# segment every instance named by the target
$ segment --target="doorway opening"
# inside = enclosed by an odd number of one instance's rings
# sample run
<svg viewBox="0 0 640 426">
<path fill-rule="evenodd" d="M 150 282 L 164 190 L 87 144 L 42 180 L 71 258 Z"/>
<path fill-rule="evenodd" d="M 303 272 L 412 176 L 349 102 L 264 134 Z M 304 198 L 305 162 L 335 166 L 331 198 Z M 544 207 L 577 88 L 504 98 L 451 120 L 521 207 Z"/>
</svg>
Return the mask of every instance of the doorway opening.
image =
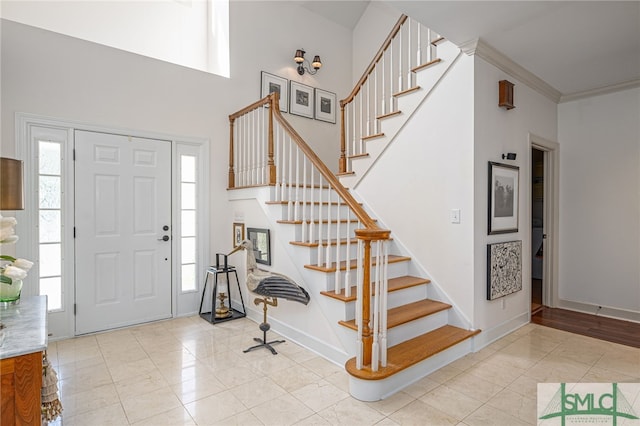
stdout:
<svg viewBox="0 0 640 426">
<path fill-rule="evenodd" d="M 531 240 L 532 244 L 531 251 L 531 313 L 532 315 L 543 309 L 544 305 L 543 289 L 544 287 L 544 257 L 545 255 L 544 244 L 546 237 L 544 230 L 545 218 L 545 152 L 532 146 L 531 151 L 531 182 L 532 186 L 531 191 Z"/>
</svg>

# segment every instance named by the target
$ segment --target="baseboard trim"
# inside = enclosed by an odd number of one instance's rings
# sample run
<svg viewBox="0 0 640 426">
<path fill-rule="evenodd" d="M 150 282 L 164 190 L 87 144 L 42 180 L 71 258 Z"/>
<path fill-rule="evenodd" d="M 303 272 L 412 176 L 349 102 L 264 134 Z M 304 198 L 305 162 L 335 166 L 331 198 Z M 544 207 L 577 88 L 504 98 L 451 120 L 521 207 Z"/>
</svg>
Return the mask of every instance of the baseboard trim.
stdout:
<svg viewBox="0 0 640 426">
<path fill-rule="evenodd" d="M 291 341 L 319 355 L 342 368 L 350 357 L 347 353 L 338 348 L 321 341 L 316 338 L 277 319 L 271 317 L 267 320 L 271 326 L 271 330 Z M 262 311 L 258 311 L 251 309 L 247 309 L 247 317 L 258 324 L 262 323 L 263 317 Z M 255 331 L 259 333 L 257 326 Z"/>
<path fill-rule="evenodd" d="M 563 309 L 606 317 L 621 320 L 629 321 L 637 323 L 640 323 L 640 312 L 605 306 L 601 306 L 593 304 L 589 303 L 579 302 L 560 299 L 557 307 Z"/>
<path fill-rule="evenodd" d="M 497 325 L 489 329 L 482 329 L 482 332 L 473 338 L 474 347 L 472 351 L 476 352 L 492 343 L 524 326 L 530 322 L 529 312 L 525 312 L 515 317 Z"/>
</svg>

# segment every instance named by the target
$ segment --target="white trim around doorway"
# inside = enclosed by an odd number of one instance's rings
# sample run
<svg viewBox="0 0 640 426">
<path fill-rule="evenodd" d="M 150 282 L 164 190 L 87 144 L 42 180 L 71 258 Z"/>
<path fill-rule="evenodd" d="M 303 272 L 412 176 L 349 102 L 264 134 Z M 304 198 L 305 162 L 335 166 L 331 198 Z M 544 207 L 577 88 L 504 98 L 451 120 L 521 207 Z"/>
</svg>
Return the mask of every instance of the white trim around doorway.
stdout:
<svg viewBox="0 0 640 426">
<path fill-rule="evenodd" d="M 24 160 L 24 183 L 27 209 L 16 213 L 20 238 L 16 247 L 23 258 L 37 259 L 38 243 L 37 229 L 38 218 L 35 209 L 28 209 L 36 203 L 34 185 L 37 185 L 34 155 L 31 138 L 33 128 L 46 128 L 54 130 L 59 134 L 66 134 L 64 154 L 68 160 L 73 157 L 74 130 L 82 130 L 123 135 L 142 138 L 169 140 L 172 145 L 172 192 L 176 189 L 177 154 L 181 147 L 197 154 L 199 158 L 197 164 L 199 182 L 197 196 L 198 200 L 198 235 L 202 236 L 198 245 L 198 270 L 204 271 L 209 259 L 209 176 L 209 140 L 204 138 L 189 137 L 165 134 L 156 132 L 109 127 L 71 120 L 48 117 L 27 113 L 15 113 L 15 148 L 16 158 Z M 73 309 L 75 285 L 75 278 L 67 276 L 63 281 L 64 310 L 48 314 L 48 327 L 51 341 L 72 337 L 75 333 Z M 176 317 L 196 314 L 198 307 L 200 286 L 203 280 L 198 279 L 198 287 L 196 291 L 182 292 L 179 286 L 179 270 L 176 266 L 177 256 L 174 256 L 174 264 L 172 270 L 172 316 Z M 73 161 L 65 161 L 63 173 L 67 176 L 65 204 L 66 211 L 73 212 L 74 189 L 73 184 Z M 23 296 L 38 295 L 37 277 L 30 277 L 23 288 Z M 180 206 L 174 202 L 172 206 L 172 229 L 178 229 L 180 218 Z M 64 231 L 66 238 L 73 238 L 73 216 L 69 215 Z M 63 254 L 69 263 L 69 258 L 76 259 L 72 243 Z M 180 238 L 172 238 L 172 249 L 173 253 L 179 253 Z"/>
</svg>

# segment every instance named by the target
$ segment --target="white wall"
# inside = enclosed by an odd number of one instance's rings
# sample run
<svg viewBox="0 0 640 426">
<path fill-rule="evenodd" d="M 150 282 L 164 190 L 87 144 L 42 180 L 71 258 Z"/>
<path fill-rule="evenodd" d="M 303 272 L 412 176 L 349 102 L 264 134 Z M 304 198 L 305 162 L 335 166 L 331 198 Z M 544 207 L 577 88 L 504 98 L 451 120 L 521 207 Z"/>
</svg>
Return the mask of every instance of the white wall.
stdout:
<svg viewBox="0 0 640 426">
<path fill-rule="evenodd" d="M 48 1 L 35 2 L 13 1 L 4 1 L 2 12 L 3 18 L 121 49 L 201 70 L 215 72 L 208 67 L 209 23 L 207 2 L 201 1 L 179 2 L 172 1 L 152 2 L 70 2 Z"/>
<path fill-rule="evenodd" d="M 473 282 L 473 228 L 474 224 L 473 163 L 473 58 L 462 55 L 398 134 L 395 139 L 355 189 L 375 215 L 392 233 L 392 238 L 408 250 L 413 260 L 427 272 L 430 279 L 446 293 L 469 321 L 473 318 L 473 295 L 470 290 Z M 461 224 L 452 224 L 450 220 L 450 209 L 461 209 Z"/>
<path fill-rule="evenodd" d="M 364 12 L 353 31 L 352 64 L 353 73 L 352 78 L 352 87 L 358 81 L 380 47 L 399 18 L 401 13 L 385 3 L 378 1 L 371 1 Z"/>
<path fill-rule="evenodd" d="M 9 21 L 2 21 L 1 70 L 1 151 L 6 157 L 15 155 L 14 121 L 16 111 L 110 127 L 210 139 L 211 201 L 211 254 L 229 251 L 232 219 L 227 199 L 228 145 L 228 115 L 260 98 L 260 70 L 266 71 L 344 95 L 350 84 L 351 37 L 349 30 L 288 2 L 243 2 L 231 2 L 231 79 L 225 78 Z M 339 138 L 339 125 L 284 114 L 332 169 L 337 169 Z M 297 76 L 292 59 L 295 49 L 303 46 L 311 54 L 320 54 L 325 65 L 316 76 Z M 318 31 L 309 32 L 308 22 L 313 22 Z"/>
<path fill-rule="evenodd" d="M 559 104 L 560 180 L 560 299 L 594 306 L 593 310 L 583 307 L 594 313 L 598 306 L 636 312 L 635 320 L 640 320 L 640 245 L 640 88 Z"/>
<path fill-rule="evenodd" d="M 531 226 L 530 201 L 530 163 L 529 132 L 550 141 L 557 141 L 557 105 L 537 92 L 482 59 L 475 57 L 474 110 L 474 189 L 475 195 L 474 214 L 474 325 L 484 331 L 479 338 L 491 340 L 498 335 L 528 320 L 531 297 L 531 255 L 530 230 Z M 519 229 L 517 233 L 488 235 L 488 161 L 498 162 L 518 166 L 520 187 L 519 208 Z M 486 258 L 487 244 L 522 239 L 522 272 L 523 290 L 493 301 L 486 301 Z M 509 110 L 498 107 L 498 81 L 505 79 L 515 83 L 514 92 L 515 109 Z M 515 161 L 502 160 L 501 155 L 511 151 L 518 155 Z"/>
</svg>

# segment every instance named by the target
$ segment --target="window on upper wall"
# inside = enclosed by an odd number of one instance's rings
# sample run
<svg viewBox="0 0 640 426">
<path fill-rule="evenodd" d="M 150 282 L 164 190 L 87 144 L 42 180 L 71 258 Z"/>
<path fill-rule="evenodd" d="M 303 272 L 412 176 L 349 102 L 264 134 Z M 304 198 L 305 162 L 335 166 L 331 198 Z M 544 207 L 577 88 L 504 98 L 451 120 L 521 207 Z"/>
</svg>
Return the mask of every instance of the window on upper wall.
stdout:
<svg viewBox="0 0 640 426">
<path fill-rule="evenodd" d="M 39 294 L 48 296 L 48 311 L 57 311 L 63 309 L 62 267 L 63 239 L 62 227 L 63 219 L 63 191 L 62 162 L 62 144 L 58 142 L 46 141 L 38 141 L 38 214 L 39 282 Z"/>
<path fill-rule="evenodd" d="M 180 155 L 180 203 L 181 207 L 180 228 L 180 234 L 181 248 L 180 253 L 181 275 L 181 290 L 185 292 L 197 290 L 196 274 L 197 268 L 197 251 L 198 243 L 196 234 L 197 224 L 197 193 L 198 188 L 196 163 L 197 157 L 192 155 Z"/>
<path fill-rule="evenodd" d="M 42 2 L 20 1 L 2 2 L 2 17 L 14 21 L 146 56 L 230 78 L 229 55 L 229 0 L 174 0 L 170 1 L 48 1 Z"/>
</svg>

